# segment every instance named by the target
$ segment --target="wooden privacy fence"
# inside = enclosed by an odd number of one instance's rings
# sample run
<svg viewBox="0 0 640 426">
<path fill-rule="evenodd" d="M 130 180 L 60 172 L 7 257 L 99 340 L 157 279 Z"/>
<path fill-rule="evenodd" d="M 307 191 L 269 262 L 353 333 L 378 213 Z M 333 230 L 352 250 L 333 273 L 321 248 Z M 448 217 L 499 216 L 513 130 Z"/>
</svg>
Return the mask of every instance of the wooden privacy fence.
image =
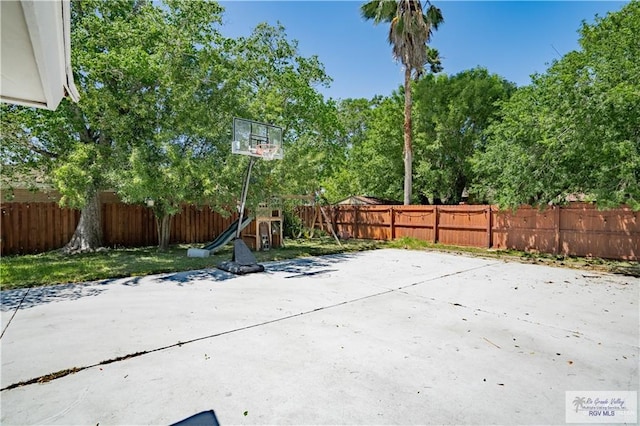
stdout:
<svg viewBox="0 0 640 426">
<path fill-rule="evenodd" d="M 571 255 L 638 261 L 640 250 L 640 213 L 626 208 L 604 211 L 600 211 L 588 204 L 574 204 L 540 211 L 529 207 L 521 207 L 516 212 L 500 211 L 494 206 L 481 205 L 439 206 L 348 206 L 326 207 L 326 212 L 340 235 L 356 238 L 389 240 L 406 236 L 444 244 L 509 249 Z M 0 240 L 0 255 L 36 253 L 59 248 L 68 242 L 79 220 L 80 211 L 58 207 L 57 203 L 36 202 L 32 203 L 5 203 L 1 205 Z M 120 246 L 131 247 L 157 244 L 155 217 L 148 207 L 118 203 L 104 203 L 102 207 L 104 244 L 108 246 Z M 195 243 L 211 241 L 237 218 L 237 213 L 226 218 L 207 207 L 184 206 L 182 212 L 174 217 L 171 223 L 171 243 Z M 300 216 L 309 227 L 314 216 L 312 206 L 299 209 Z M 327 229 L 325 218 L 317 213 L 315 226 Z"/>
<path fill-rule="evenodd" d="M 573 204 L 561 207 L 554 206 L 542 211 L 526 206 L 521 207 L 516 211 L 499 211 L 496 206 L 482 205 L 435 206 L 336 206 L 324 208 L 338 235 L 355 238 L 387 240 L 404 237 L 410 237 L 443 244 L 529 251 L 558 254 L 638 261 L 640 250 L 640 212 L 634 212 L 628 208 L 600 211 L 590 204 Z M 315 226 L 329 231 L 329 227 L 321 213 L 314 214 L 313 207 L 303 207 L 298 212 L 306 226 Z"/>
<path fill-rule="evenodd" d="M 0 238 L 0 255 L 35 253 L 43 252 L 63 247 L 69 241 L 79 221 L 80 211 L 66 208 L 60 208 L 56 202 L 35 202 L 33 203 L 3 203 L 1 207 Z M 155 217 L 151 209 L 140 205 L 130 205 L 119 203 L 103 203 L 102 208 L 102 216 L 104 245 L 110 247 L 120 246 L 131 247 L 154 245 L 158 243 Z M 232 214 L 226 218 L 207 207 L 184 206 L 182 212 L 173 217 L 171 224 L 171 234 L 170 243 L 194 243 L 210 241 L 225 229 L 237 218 L 237 214 Z"/>
</svg>

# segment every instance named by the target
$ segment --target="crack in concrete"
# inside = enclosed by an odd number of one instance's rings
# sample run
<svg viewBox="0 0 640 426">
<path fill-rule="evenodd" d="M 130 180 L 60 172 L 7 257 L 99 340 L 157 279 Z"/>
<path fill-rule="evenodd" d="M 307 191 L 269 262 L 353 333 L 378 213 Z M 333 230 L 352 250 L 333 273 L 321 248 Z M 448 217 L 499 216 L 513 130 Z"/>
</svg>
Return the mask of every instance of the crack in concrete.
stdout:
<svg viewBox="0 0 640 426">
<path fill-rule="evenodd" d="M 7 323 L 2 332 L 0 335 L 0 340 L 3 337 L 9 326 L 16 315 L 18 311 L 19 311 L 31 288 L 27 288 L 27 290 L 15 310 L 13 314 Z"/>
<path fill-rule="evenodd" d="M 106 360 L 86 366 L 69 368 L 12 384 L 0 389 L 1 392 L 38 383 L 47 383 L 85 370 L 110 364 L 177 347 L 181 347 L 184 345 L 210 339 L 221 336 L 238 332 L 298 317 L 333 308 L 392 293 L 399 292 L 409 294 L 401 290 L 422 284 L 444 278 L 465 273 L 490 266 L 496 263 L 491 263 L 423 280 L 399 287 L 352 299 L 298 313 L 285 316 L 217 333 L 188 340 L 183 342 L 179 341 L 176 343 L 145 351 L 141 351 Z"/>
</svg>

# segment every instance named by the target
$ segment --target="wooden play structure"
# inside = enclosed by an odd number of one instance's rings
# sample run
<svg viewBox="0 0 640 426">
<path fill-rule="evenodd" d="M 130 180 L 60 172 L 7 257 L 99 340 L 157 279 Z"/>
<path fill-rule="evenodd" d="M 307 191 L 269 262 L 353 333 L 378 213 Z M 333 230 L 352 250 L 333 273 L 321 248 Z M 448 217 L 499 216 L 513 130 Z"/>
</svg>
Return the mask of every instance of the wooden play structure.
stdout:
<svg viewBox="0 0 640 426">
<path fill-rule="evenodd" d="M 282 204 L 278 198 L 272 198 L 271 200 L 259 204 L 255 212 L 255 219 L 243 234 L 243 239 L 248 246 L 254 250 L 259 251 L 265 251 L 271 248 L 280 248 L 283 244 L 283 221 Z"/>
</svg>

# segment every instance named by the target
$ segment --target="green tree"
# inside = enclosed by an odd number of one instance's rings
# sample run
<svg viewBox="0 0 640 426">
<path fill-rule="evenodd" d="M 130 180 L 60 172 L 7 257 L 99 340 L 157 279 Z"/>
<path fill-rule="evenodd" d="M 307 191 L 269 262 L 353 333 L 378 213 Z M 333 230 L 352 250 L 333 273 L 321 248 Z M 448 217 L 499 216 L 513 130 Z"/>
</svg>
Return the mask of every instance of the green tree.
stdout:
<svg viewBox="0 0 640 426">
<path fill-rule="evenodd" d="M 336 105 L 324 99 L 316 88 L 331 82 L 317 56 L 305 57 L 299 54 L 296 41 L 288 40 L 283 27 L 259 24 L 249 37 L 229 40 L 220 34 L 222 10 L 215 2 L 166 0 L 163 4 L 141 0 L 121 0 L 109 2 L 84 0 L 73 3 L 72 57 L 82 98 L 78 105 L 65 102 L 55 114 L 18 107 L 3 107 L 2 162 L 14 166 L 3 168 L 3 175 L 37 169 L 63 193 L 63 204 L 82 209 L 80 225 L 67 250 L 72 251 L 98 248 L 102 243 L 98 193 L 104 189 L 115 189 L 125 202 L 142 203 L 153 200 L 161 249 L 169 243 L 170 218 L 186 203 L 207 204 L 219 210 L 234 204 L 239 195 L 247 158 L 230 153 L 232 117 L 238 116 L 279 125 L 285 129 L 285 160 L 274 162 L 259 161 L 254 168 L 249 204 L 254 206 L 274 194 L 315 193 L 340 164 L 331 160 L 341 154 Z"/>
<path fill-rule="evenodd" d="M 632 1 L 617 12 L 609 13 L 605 18 L 597 17 L 593 25 L 583 23 L 580 33 L 581 50 L 571 52 L 552 64 L 545 74 L 534 76 L 531 85 L 518 90 L 513 97 L 502 105 L 502 118 L 489 127 L 486 152 L 474 156 L 474 168 L 480 178 L 472 191 L 504 206 L 516 206 L 521 203 L 540 205 L 565 202 L 569 194 L 583 194 L 603 208 L 626 203 L 636 210 L 640 209 L 640 92 L 640 2 Z"/>
<path fill-rule="evenodd" d="M 180 149 L 195 151 L 198 145 L 207 147 L 215 130 L 215 120 L 205 110 L 213 105 L 222 110 L 231 96 L 224 79 L 230 67 L 220 52 L 225 43 L 216 30 L 223 10 L 215 3 L 168 0 L 162 5 L 143 0 L 116 0 L 112 1 L 84 0 L 72 4 L 72 59 L 77 85 L 82 95 L 78 105 L 63 101 L 57 112 L 3 107 L 3 123 L 10 123 L 11 135 L 3 135 L 2 162 L 13 166 L 6 170 L 35 169 L 46 176 L 63 195 L 62 203 L 82 210 L 79 225 L 65 249 L 70 252 L 95 249 L 102 244 L 99 191 L 116 188 L 127 201 L 136 202 L 152 196 L 160 202 L 155 211 L 160 222 L 192 194 L 185 190 L 188 179 L 170 178 L 162 170 L 176 158 Z M 149 190 L 155 185 L 169 195 L 171 208 L 165 209 L 161 191 Z M 160 235 L 161 244 L 168 237 Z"/>
<path fill-rule="evenodd" d="M 337 105 L 337 117 L 341 150 L 330 159 L 335 166 L 335 172 L 323 181 L 322 186 L 326 191 L 325 195 L 329 201 L 336 202 L 352 195 L 362 194 L 362 190 L 358 184 L 360 168 L 356 164 L 358 160 L 354 157 L 358 152 L 365 139 L 370 122 L 370 115 L 377 101 L 362 98 L 358 99 L 343 99 Z"/>
<path fill-rule="evenodd" d="M 429 201 L 437 203 L 458 204 L 461 200 L 462 193 L 473 181 L 471 162 L 472 155 L 478 150 L 483 150 L 486 142 L 485 129 L 499 112 L 498 101 L 508 98 L 516 87 L 497 75 L 491 75 L 484 67 L 463 71 L 453 76 L 439 75 L 440 76 L 426 75 L 415 85 L 415 105 L 414 109 L 416 165 L 415 187 L 423 203 Z"/>
<path fill-rule="evenodd" d="M 167 249 L 170 239 L 170 221 L 185 203 L 204 204 L 223 213 L 232 202 L 231 192 L 238 186 L 229 176 L 225 161 L 230 155 L 229 142 L 231 138 L 230 126 L 234 112 L 238 107 L 236 92 L 238 84 L 233 75 L 233 63 L 228 52 L 228 41 L 218 33 L 221 9 L 213 3 L 197 2 L 169 2 L 165 8 L 163 37 L 153 49 L 162 56 L 153 60 L 158 70 L 155 94 L 144 107 L 153 110 L 145 124 L 150 129 L 144 139 L 133 141 L 122 160 L 122 167 L 113 170 L 110 180 L 123 200 L 130 203 L 140 203 L 153 200 L 152 207 L 157 223 L 159 246 L 161 250 Z"/>
<path fill-rule="evenodd" d="M 430 40 L 433 30 L 437 30 L 443 19 L 440 9 L 436 8 L 427 0 L 428 9 L 424 13 L 421 1 L 411 0 L 371 0 L 362 5 L 361 11 L 364 18 L 373 20 L 376 24 L 382 22 L 390 23 L 390 28 L 388 40 L 392 47 L 393 56 L 402 63 L 405 69 L 404 80 L 404 191 L 404 205 L 411 204 L 412 194 L 412 123 L 411 118 L 412 104 L 411 79 L 413 73 L 418 78 L 424 71 L 425 65 L 429 65 L 432 72 L 438 72 L 442 70 L 440 59 L 437 50 L 430 48 L 427 44 Z"/>
<path fill-rule="evenodd" d="M 348 145 L 346 157 L 346 166 L 339 176 L 340 181 L 349 183 L 345 187 L 349 192 L 338 194 L 340 199 L 350 195 L 368 195 L 391 199 L 401 199 L 403 192 L 403 161 L 397 154 L 403 143 L 403 103 L 404 97 L 400 90 L 387 97 L 380 97 L 371 101 L 367 109 L 360 108 L 356 111 L 343 109 L 343 113 L 354 114 L 351 120 L 361 117 L 365 120 L 353 133 Z M 333 199 L 339 198 L 332 195 Z"/>
<path fill-rule="evenodd" d="M 316 87 L 329 85 L 331 80 L 317 56 L 305 57 L 299 53 L 297 40 L 289 40 L 282 25 L 273 26 L 262 23 L 258 25 L 251 35 L 235 41 L 234 55 L 235 63 L 234 72 L 240 83 L 238 94 L 243 109 L 243 117 L 280 126 L 283 130 L 284 141 L 284 159 L 276 162 L 259 161 L 256 165 L 254 175 L 256 184 L 250 188 L 250 205 L 263 201 L 272 195 L 311 195 L 320 189 L 322 180 L 333 173 L 338 164 L 332 160 L 340 156 L 342 151 L 339 145 L 336 103 L 324 99 Z M 245 164 L 247 159 L 238 159 L 239 164 Z"/>
</svg>

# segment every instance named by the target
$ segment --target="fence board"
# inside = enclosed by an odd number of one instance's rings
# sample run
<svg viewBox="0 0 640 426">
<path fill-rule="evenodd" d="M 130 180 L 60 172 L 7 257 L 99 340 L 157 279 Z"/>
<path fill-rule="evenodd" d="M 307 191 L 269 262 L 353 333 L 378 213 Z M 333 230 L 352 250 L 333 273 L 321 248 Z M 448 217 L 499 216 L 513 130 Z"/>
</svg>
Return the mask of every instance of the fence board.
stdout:
<svg viewBox="0 0 640 426">
<path fill-rule="evenodd" d="M 37 226 L 35 223 L 32 206 L 31 204 L 27 204 L 23 210 L 22 215 L 23 213 L 22 219 L 27 225 L 26 245 L 33 248 L 33 250 L 37 252 L 37 246 L 36 242 L 35 237 L 37 230 Z"/>
<path fill-rule="evenodd" d="M 454 245 L 484 247 L 521 250 L 637 261 L 640 253 L 640 212 L 634 212 L 626 207 L 601 212 L 589 204 L 572 204 L 567 206 L 538 210 L 529 206 L 522 206 L 516 211 L 500 211 L 494 206 L 481 205 L 433 206 L 334 206 L 329 216 L 338 234 L 344 237 L 387 240 L 395 238 L 408 237 Z M 313 206 L 299 210 L 299 216 L 307 226 L 323 227 L 328 230 L 317 217 L 313 224 Z"/>
<path fill-rule="evenodd" d="M 54 218 L 54 214 L 55 214 L 53 209 L 46 209 L 45 224 L 46 230 L 46 234 L 44 251 L 48 251 L 53 249 L 54 235 L 54 226 L 50 226 L 55 223 Z"/>
<path fill-rule="evenodd" d="M 394 217 L 394 232 L 397 238 L 407 237 L 419 239 L 427 241 L 433 241 L 437 238 L 435 234 L 437 218 L 437 207 L 433 206 L 393 206 Z"/>
<path fill-rule="evenodd" d="M 460 206 L 443 206 L 438 209 L 439 216 L 438 223 L 438 241 L 444 244 L 467 246 L 475 246 L 479 247 L 486 246 L 486 232 L 489 215 L 485 206 L 472 206 L 462 205 Z"/>
<path fill-rule="evenodd" d="M 35 202 L 33 203 L 3 203 L 1 207 L 0 238 L 0 255 L 37 253 L 63 247 L 70 239 L 79 221 L 80 211 L 61 207 L 55 202 Z M 155 217 L 151 209 L 142 205 L 130 205 L 119 203 L 102 203 L 103 242 L 106 247 L 130 247 L 156 245 L 158 243 Z M 200 208 L 193 206 L 184 206 L 181 212 L 174 217 L 171 224 L 171 243 L 205 243 L 211 241 L 237 218 L 237 212 L 225 218 L 207 206 Z"/>
<path fill-rule="evenodd" d="M 600 212 L 590 204 L 573 204 L 562 208 L 556 207 L 540 211 L 524 205 L 516 211 L 499 211 L 493 206 L 338 206 L 325 209 L 330 223 L 334 225 L 337 234 L 346 237 L 386 240 L 405 236 L 448 244 L 513 249 L 638 261 L 640 252 L 640 214 L 626 207 Z M 37 203 L 6 203 L 2 204 L 0 247 L 0 255 L 32 253 L 59 248 L 69 241 L 79 220 L 80 211 L 63 208 L 52 202 Z M 157 244 L 155 217 L 147 206 L 105 202 L 102 207 L 104 241 L 106 246 L 136 246 Z M 207 207 L 186 206 L 173 219 L 171 225 L 171 243 L 202 243 L 210 241 L 238 218 L 235 211 L 226 218 Z M 328 232 L 328 224 L 317 209 L 313 225 L 314 210 L 310 207 L 297 210 L 307 227 L 323 225 Z M 249 227 L 244 235 L 256 231 Z"/>
</svg>

